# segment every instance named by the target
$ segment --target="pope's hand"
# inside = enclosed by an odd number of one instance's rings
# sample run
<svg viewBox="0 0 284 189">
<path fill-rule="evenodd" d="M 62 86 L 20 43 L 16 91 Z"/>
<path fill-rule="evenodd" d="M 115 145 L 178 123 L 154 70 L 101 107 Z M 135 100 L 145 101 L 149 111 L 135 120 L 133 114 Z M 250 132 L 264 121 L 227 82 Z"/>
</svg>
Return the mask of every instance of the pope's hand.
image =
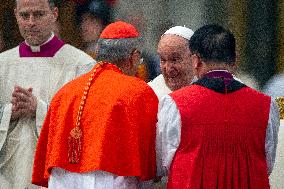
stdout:
<svg viewBox="0 0 284 189">
<path fill-rule="evenodd" d="M 12 94 L 12 114 L 11 119 L 14 120 L 19 118 L 20 117 L 35 117 L 36 115 L 37 99 L 32 93 L 32 88 L 25 89 L 19 86 L 15 86 L 14 90 Z"/>
</svg>

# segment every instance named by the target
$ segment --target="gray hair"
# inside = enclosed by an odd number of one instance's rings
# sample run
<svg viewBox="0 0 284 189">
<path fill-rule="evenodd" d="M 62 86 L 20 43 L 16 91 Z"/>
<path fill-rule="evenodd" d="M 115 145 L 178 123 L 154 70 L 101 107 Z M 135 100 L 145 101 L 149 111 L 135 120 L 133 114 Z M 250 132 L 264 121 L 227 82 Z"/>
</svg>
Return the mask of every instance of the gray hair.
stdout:
<svg viewBox="0 0 284 189">
<path fill-rule="evenodd" d="M 141 52 L 140 47 L 141 49 L 141 38 L 125 38 L 121 39 L 99 39 L 97 43 L 97 51 L 96 60 L 99 61 L 107 61 L 113 63 L 113 64 L 117 64 L 129 58 L 131 54 L 134 50 L 138 50 Z"/>
<path fill-rule="evenodd" d="M 55 0 L 47 0 L 49 5 L 50 9 L 53 9 L 55 6 Z M 15 0 L 16 5 L 17 7 L 17 2 L 20 0 Z"/>
</svg>

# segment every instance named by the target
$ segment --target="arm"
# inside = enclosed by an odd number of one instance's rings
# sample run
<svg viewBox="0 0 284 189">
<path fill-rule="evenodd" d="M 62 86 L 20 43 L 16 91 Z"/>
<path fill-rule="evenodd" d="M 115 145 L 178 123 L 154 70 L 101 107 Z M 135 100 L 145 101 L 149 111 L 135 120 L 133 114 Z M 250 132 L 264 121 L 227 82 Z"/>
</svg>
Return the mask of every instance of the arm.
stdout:
<svg viewBox="0 0 284 189">
<path fill-rule="evenodd" d="M 278 107 L 275 101 L 273 100 L 271 100 L 269 117 L 268 124 L 266 132 L 265 149 L 266 153 L 266 157 L 268 169 L 268 174 L 270 175 L 273 169 L 274 163 L 275 163 L 276 151 L 278 140 L 278 134 L 280 123 Z"/>
<path fill-rule="evenodd" d="M 169 169 L 174 156 L 177 149 L 180 143 L 181 131 L 181 123 L 180 114 L 173 99 L 169 96 L 166 96 L 160 101 L 159 106 L 158 116 L 157 131 L 156 143 L 157 153 L 157 172 L 158 176 L 162 176 L 166 174 Z"/>
</svg>

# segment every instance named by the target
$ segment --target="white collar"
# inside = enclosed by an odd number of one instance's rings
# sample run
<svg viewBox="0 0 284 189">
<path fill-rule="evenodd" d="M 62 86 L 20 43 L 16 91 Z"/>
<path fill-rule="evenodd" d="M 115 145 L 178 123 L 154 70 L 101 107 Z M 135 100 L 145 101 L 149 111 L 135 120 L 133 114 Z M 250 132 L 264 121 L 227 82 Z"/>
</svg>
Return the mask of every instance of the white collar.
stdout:
<svg viewBox="0 0 284 189">
<path fill-rule="evenodd" d="M 227 70 L 211 70 L 207 72 L 206 73 L 206 74 L 209 73 L 217 71 L 221 71 L 226 72 L 232 74 Z"/>
</svg>

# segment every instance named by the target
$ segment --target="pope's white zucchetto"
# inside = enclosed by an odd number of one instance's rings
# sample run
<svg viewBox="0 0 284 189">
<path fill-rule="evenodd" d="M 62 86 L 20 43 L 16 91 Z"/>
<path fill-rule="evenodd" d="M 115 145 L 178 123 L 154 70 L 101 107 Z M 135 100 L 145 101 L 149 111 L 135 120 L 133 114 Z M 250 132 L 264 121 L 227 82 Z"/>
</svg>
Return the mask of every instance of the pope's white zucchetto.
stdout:
<svg viewBox="0 0 284 189">
<path fill-rule="evenodd" d="M 194 34 L 193 30 L 190 29 L 186 27 L 182 26 L 175 26 L 171 28 L 166 31 L 163 35 L 165 35 L 170 34 L 179 36 L 184 38 L 188 40 L 190 40 L 191 36 Z"/>
</svg>

